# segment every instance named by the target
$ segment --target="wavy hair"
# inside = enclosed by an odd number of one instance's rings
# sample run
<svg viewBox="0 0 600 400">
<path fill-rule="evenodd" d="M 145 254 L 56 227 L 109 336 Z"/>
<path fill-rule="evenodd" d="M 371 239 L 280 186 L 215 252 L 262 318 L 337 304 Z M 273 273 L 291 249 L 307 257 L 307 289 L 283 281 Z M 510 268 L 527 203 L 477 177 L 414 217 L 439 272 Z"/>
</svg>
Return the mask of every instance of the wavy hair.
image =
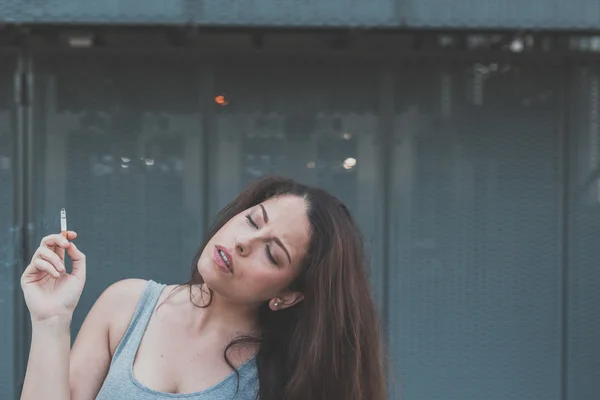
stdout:
<svg viewBox="0 0 600 400">
<path fill-rule="evenodd" d="M 386 379 L 386 358 L 384 354 L 379 321 L 372 295 L 362 236 L 348 209 L 335 197 L 321 189 L 304 185 L 290 179 L 279 177 L 265 177 L 254 182 L 220 212 L 192 263 L 192 278 L 187 284 L 191 288 L 204 282 L 196 267 L 203 249 L 211 238 L 234 216 L 272 197 L 287 195 L 302 197 L 307 203 L 307 215 L 310 226 L 310 241 L 308 250 L 300 265 L 300 272 L 289 289 L 303 293 L 304 300 L 293 306 L 277 312 L 271 311 L 266 301 L 257 312 L 260 336 L 241 336 L 232 341 L 224 351 L 224 360 L 235 370 L 228 357 L 228 351 L 234 346 L 246 344 L 259 344 L 256 358 L 259 381 L 259 400 L 387 400 Z M 212 291 L 208 290 L 209 300 L 201 307 L 208 307 L 212 300 Z"/>
</svg>

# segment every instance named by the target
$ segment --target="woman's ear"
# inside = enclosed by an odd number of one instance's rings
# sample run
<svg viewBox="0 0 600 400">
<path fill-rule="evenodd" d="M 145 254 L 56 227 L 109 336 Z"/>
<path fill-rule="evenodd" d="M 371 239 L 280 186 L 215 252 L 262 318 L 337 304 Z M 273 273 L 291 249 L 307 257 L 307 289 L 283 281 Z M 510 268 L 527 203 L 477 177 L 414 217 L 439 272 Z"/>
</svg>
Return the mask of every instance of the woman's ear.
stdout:
<svg viewBox="0 0 600 400">
<path fill-rule="evenodd" d="M 269 301 L 269 306 L 271 310 L 275 311 L 284 309 L 292 306 L 298 303 L 304 299 L 303 293 L 298 292 L 287 292 L 274 298 Z"/>
</svg>

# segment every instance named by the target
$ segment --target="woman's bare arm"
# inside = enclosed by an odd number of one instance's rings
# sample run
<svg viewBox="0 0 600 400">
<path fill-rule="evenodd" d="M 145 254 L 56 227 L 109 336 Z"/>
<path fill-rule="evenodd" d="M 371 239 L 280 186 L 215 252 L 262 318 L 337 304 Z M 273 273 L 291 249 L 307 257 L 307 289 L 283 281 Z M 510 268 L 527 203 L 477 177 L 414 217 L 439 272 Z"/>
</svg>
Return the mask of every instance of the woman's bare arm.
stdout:
<svg viewBox="0 0 600 400">
<path fill-rule="evenodd" d="M 70 360 L 70 392 L 72 400 L 82 400 L 95 399 L 106 377 L 114 350 L 125 333 L 145 285 L 146 281 L 138 279 L 127 279 L 116 283 L 107 288 L 97 301 L 90 311 L 81 328 L 71 351 Z"/>
</svg>

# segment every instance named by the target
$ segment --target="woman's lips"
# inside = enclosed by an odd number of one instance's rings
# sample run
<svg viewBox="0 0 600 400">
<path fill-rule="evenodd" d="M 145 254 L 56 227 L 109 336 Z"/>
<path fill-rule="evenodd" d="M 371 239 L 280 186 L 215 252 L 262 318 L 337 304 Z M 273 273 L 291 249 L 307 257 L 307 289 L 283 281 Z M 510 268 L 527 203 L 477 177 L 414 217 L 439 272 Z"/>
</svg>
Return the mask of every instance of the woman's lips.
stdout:
<svg viewBox="0 0 600 400">
<path fill-rule="evenodd" d="M 217 266 L 224 272 L 228 273 L 233 274 L 233 260 L 231 254 L 225 247 L 216 244 L 214 251 L 214 260 Z"/>
</svg>

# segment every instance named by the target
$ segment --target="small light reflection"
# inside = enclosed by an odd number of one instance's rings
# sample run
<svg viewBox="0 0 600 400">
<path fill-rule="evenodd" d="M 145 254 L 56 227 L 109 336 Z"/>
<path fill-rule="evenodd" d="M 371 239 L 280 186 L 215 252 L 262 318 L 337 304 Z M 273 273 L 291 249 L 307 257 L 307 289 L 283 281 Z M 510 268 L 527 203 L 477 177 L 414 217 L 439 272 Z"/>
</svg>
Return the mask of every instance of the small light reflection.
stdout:
<svg viewBox="0 0 600 400">
<path fill-rule="evenodd" d="M 510 47 L 511 51 L 515 52 L 519 52 L 523 51 L 524 47 L 524 44 L 522 40 L 520 39 L 515 39 L 510 43 Z"/>
<path fill-rule="evenodd" d="M 130 158 L 126 157 L 121 157 L 122 162 L 127 163 L 131 162 L 130 161 Z"/>
<path fill-rule="evenodd" d="M 346 158 L 343 163 L 343 168 L 348 170 L 351 169 L 356 166 L 357 161 L 355 158 L 349 157 L 350 158 Z"/>
<path fill-rule="evenodd" d="M 68 37 L 68 43 L 70 47 L 77 48 L 88 48 L 92 46 L 94 41 L 93 35 L 89 34 L 84 34 L 82 35 L 73 35 Z"/>
<path fill-rule="evenodd" d="M 228 101 L 225 96 L 226 95 L 219 95 L 215 97 L 215 103 L 219 105 L 224 106 L 228 105 Z"/>
<path fill-rule="evenodd" d="M 306 167 L 310 169 L 314 169 L 316 167 L 316 163 L 313 161 L 309 161 L 306 165 Z"/>
<path fill-rule="evenodd" d="M 124 163 L 122 163 L 121 166 L 123 168 L 129 168 L 129 165 Z"/>
<path fill-rule="evenodd" d="M 347 133 L 343 133 L 343 137 L 345 140 L 349 140 L 352 139 L 352 134 L 350 133 L 345 132 Z"/>
<path fill-rule="evenodd" d="M 147 158 L 149 159 L 145 159 L 144 161 L 147 166 L 151 166 L 154 165 L 154 159 L 153 159 Z"/>
</svg>

